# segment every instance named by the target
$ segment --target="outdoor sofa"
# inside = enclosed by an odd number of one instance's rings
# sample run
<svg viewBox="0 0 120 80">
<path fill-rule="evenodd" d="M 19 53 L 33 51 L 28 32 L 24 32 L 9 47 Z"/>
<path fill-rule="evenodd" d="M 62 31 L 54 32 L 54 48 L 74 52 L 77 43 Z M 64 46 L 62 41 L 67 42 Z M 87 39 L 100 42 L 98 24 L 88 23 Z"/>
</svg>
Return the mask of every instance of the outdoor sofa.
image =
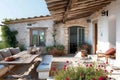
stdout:
<svg viewBox="0 0 120 80">
<path fill-rule="evenodd" d="M 6 58 L 7 57 L 14 55 L 20 52 L 20 51 L 19 47 L 15 48 L 11 48 L 1 49 L 0 52 L 0 61 Z M 15 67 L 14 65 L 6 65 L 0 64 L 0 77 L 7 73 L 8 71 L 8 67 L 6 66 L 9 66 L 10 70 L 11 69 Z"/>
</svg>

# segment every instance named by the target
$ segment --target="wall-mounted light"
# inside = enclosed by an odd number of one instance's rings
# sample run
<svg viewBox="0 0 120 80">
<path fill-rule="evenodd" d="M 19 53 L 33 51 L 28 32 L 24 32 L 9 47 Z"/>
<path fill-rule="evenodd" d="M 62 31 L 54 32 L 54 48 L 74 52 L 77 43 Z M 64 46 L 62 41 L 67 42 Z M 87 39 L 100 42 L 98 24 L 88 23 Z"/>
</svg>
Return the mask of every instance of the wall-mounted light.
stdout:
<svg viewBox="0 0 120 80">
<path fill-rule="evenodd" d="M 91 19 L 87 19 L 87 23 L 91 23 Z"/>
<path fill-rule="evenodd" d="M 31 26 L 37 23 L 35 22 L 31 22 L 26 24 L 28 25 L 26 26 Z"/>
<path fill-rule="evenodd" d="M 102 16 L 108 16 L 108 10 L 102 10 L 101 13 Z"/>
</svg>

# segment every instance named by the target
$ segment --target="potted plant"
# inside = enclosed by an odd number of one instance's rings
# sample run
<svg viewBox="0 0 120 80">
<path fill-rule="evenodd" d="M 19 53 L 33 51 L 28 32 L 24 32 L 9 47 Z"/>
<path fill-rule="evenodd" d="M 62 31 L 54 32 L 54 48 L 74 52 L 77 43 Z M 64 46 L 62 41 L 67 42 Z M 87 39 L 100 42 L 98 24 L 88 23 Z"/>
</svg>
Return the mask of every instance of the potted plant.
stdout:
<svg viewBox="0 0 120 80">
<path fill-rule="evenodd" d="M 65 49 L 64 45 L 60 44 L 56 44 L 56 29 L 52 30 L 55 32 L 52 33 L 53 41 L 54 41 L 53 45 L 49 46 L 46 47 L 47 52 L 52 55 L 56 55 L 60 56 L 64 54 L 64 49 Z"/>
<path fill-rule="evenodd" d="M 78 51 L 81 51 L 81 55 L 86 56 L 91 53 L 91 46 L 87 43 L 81 43 L 78 48 Z"/>
<path fill-rule="evenodd" d="M 55 46 L 47 46 L 46 49 L 48 53 L 52 55 L 56 55 L 60 56 L 64 54 L 64 48 L 66 48 L 62 45 L 57 45 Z"/>
</svg>

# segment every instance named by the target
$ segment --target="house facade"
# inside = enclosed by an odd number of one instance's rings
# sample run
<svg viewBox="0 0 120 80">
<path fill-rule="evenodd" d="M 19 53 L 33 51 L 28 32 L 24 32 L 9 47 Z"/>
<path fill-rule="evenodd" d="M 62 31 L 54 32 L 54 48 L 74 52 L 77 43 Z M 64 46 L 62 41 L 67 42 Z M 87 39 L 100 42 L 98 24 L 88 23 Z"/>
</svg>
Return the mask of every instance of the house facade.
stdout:
<svg viewBox="0 0 120 80">
<path fill-rule="evenodd" d="M 103 53 L 107 50 L 112 47 L 116 48 L 116 59 L 114 64 L 119 66 L 120 65 L 119 61 L 120 55 L 120 36 L 119 38 L 120 32 L 120 4 L 120 0 L 115 0 L 106 6 L 101 9 L 97 11 L 93 14 L 89 16 L 83 18 L 75 19 L 70 20 L 64 23 L 58 23 L 54 22 L 54 17 L 47 16 L 43 17 L 38 17 L 23 19 L 15 20 L 7 22 L 6 23 L 9 27 L 12 30 L 16 30 L 18 31 L 17 40 L 18 40 L 20 44 L 24 44 L 27 48 L 27 46 L 32 46 L 35 44 L 40 46 L 43 47 L 51 45 L 53 45 L 53 40 L 52 35 L 54 27 L 57 31 L 57 33 L 56 40 L 58 44 L 63 44 L 65 47 L 65 52 L 66 54 L 73 53 L 77 50 L 79 43 L 86 42 L 92 45 L 92 53 L 95 54 L 97 50 Z M 108 13 L 105 14 L 101 14 L 104 12 L 103 11 Z M 74 49 L 75 51 L 73 51 Z"/>
</svg>

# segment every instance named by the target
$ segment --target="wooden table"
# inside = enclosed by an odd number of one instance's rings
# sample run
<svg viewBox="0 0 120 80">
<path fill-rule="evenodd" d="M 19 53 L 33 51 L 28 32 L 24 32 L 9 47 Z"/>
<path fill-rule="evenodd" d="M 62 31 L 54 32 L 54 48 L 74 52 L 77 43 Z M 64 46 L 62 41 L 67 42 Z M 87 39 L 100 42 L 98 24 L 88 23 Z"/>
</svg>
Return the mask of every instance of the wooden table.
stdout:
<svg viewBox="0 0 120 80">
<path fill-rule="evenodd" d="M 14 61 L 6 61 L 4 60 L 0 61 L 0 64 L 7 64 L 11 65 L 22 64 L 28 64 L 32 62 L 36 57 L 40 55 L 39 53 L 35 54 L 30 54 L 26 52 L 28 51 L 24 51 L 17 54 L 12 56 L 16 58 Z"/>
<path fill-rule="evenodd" d="M 6 61 L 4 60 L 0 61 L 0 64 L 2 64 L 6 66 L 7 68 L 8 66 L 8 71 L 9 73 L 13 73 L 14 74 L 14 78 L 17 77 L 15 78 L 24 77 L 19 75 L 20 76 L 16 76 L 19 74 L 17 74 L 10 69 L 10 65 L 20 65 L 27 64 L 25 65 L 32 63 L 33 60 L 41 54 L 39 53 L 33 54 L 29 54 L 27 51 L 23 51 L 15 55 L 12 56 L 16 58 L 14 61 Z M 11 75 L 9 76 L 8 77 L 8 78 L 12 76 Z"/>
</svg>

